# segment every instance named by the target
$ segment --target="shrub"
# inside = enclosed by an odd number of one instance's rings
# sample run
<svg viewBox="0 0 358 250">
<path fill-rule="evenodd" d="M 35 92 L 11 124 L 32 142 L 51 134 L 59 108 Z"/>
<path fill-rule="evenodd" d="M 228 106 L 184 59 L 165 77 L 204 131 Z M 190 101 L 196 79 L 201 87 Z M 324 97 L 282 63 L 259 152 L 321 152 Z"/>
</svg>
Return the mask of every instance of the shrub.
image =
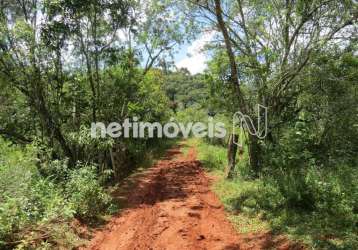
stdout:
<svg viewBox="0 0 358 250">
<path fill-rule="evenodd" d="M 350 167 L 346 166 L 339 166 L 341 167 L 328 170 L 309 169 L 307 176 L 307 186 L 312 194 L 316 209 L 322 214 L 326 214 L 328 216 L 334 216 L 339 219 L 342 224 L 346 223 L 354 225 L 354 221 L 358 219 L 357 209 L 358 189 L 358 177 L 356 172 L 352 171 Z"/>
<path fill-rule="evenodd" d="M 50 179 L 54 182 L 58 184 L 62 183 L 68 179 L 68 175 L 70 170 L 68 164 L 68 159 L 62 160 L 61 160 L 55 159 L 57 160 L 52 160 L 47 162 L 43 162 L 39 167 L 39 170 L 41 175 Z"/>
<path fill-rule="evenodd" d="M 202 144 L 198 144 L 199 158 L 203 163 L 205 167 L 211 170 L 224 170 L 226 163 L 226 149 L 223 147 L 211 145 L 204 143 L 200 143 Z"/>
<path fill-rule="evenodd" d="M 283 208 L 285 204 L 285 197 L 283 196 L 274 180 L 270 178 L 269 178 L 260 182 L 259 184 L 257 197 L 260 208 L 266 211 L 276 211 Z"/>
<path fill-rule="evenodd" d="M 106 194 L 104 190 L 100 185 L 94 167 L 85 165 L 71 172 L 69 178 L 68 182 L 66 184 L 66 192 L 70 203 L 76 214 L 80 218 L 85 219 L 89 219 L 94 217 L 100 213 L 109 206 L 110 202 L 110 198 L 108 194 Z"/>
<path fill-rule="evenodd" d="M 358 243 L 357 233 L 358 209 L 358 173 L 353 165 L 348 165 L 342 162 L 332 166 L 326 166 L 319 163 L 307 149 L 306 140 L 300 140 L 303 132 L 290 134 L 285 141 L 274 149 L 270 159 L 265 160 L 265 166 L 259 178 L 249 179 L 250 172 L 245 163 L 247 159 L 244 154 L 242 161 L 238 161 L 235 178 L 231 180 L 221 178 L 213 187 L 227 209 L 234 212 L 231 216 L 234 222 L 239 228 L 246 227 L 242 222 L 246 215 L 249 221 L 254 217 L 263 218 L 269 223 L 272 230 L 277 230 L 288 234 L 294 238 L 302 240 L 308 244 L 323 249 L 357 249 Z M 224 168 L 226 164 L 226 150 L 222 147 L 210 145 L 198 139 L 195 143 L 199 152 L 199 158 L 207 168 L 218 171 L 219 176 L 223 176 Z M 290 141 L 291 139 L 297 143 L 293 145 Z M 237 210 L 241 213 L 236 214 Z"/>
<path fill-rule="evenodd" d="M 21 249 L 32 249 L 36 247 L 44 247 L 49 245 L 47 249 L 53 249 L 52 244 L 67 245 L 66 249 L 70 249 L 80 241 L 76 235 L 71 229 L 70 223 L 75 215 L 81 218 L 92 218 L 103 212 L 108 205 L 110 200 L 108 196 L 101 187 L 94 167 L 79 164 L 75 170 L 70 170 L 66 161 L 49 161 L 40 164 L 35 157 L 37 149 L 32 146 L 25 148 L 16 147 L 0 140 L 0 249 L 7 247 L 13 247 L 17 244 L 10 244 L 10 242 L 22 242 L 17 247 Z M 41 244 L 44 237 L 52 243 Z"/>
<path fill-rule="evenodd" d="M 34 148 L 30 147 L 24 149 L 9 145 L 6 142 L 0 141 L 0 191 L 0 245 L 5 242 L 12 241 L 22 237 L 24 229 L 34 227 L 40 223 L 48 223 L 55 219 L 67 219 L 72 217 L 73 212 L 62 194 L 61 188 L 57 186 L 50 180 L 42 177 L 37 170 L 33 156 Z"/>
</svg>

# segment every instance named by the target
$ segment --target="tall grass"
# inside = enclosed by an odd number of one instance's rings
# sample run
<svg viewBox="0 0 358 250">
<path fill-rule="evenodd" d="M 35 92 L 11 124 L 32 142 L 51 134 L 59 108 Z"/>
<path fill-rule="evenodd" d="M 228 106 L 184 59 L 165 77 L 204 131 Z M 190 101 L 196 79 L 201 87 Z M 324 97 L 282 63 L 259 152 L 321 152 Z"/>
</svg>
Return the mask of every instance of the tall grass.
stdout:
<svg viewBox="0 0 358 250">
<path fill-rule="evenodd" d="M 259 178 L 255 179 L 250 178 L 250 173 L 247 162 L 247 155 L 239 156 L 235 171 L 235 177 L 232 181 L 223 178 L 226 165 L 226 147 L 208 144 L 205 140 L 191 139 L 187 142 L 198 149 L 198 157 L 209 172 L 217 176 L 219 180 L 214 183 L 213 189 L 219 196 L 227 210 L 231 212 L 230 218 L 240 232 L 247 232 L 267 230 L 287 235 L 294 240 L 302 241 L 314 249 L 358 249 L 358 217 L 357 213 L 358 181 L 357 172 L 353 171 L 352 167 L 343 166 L 339 168 L 323 169 L 312 167 L 299 170 L 295 169 L 286 171 L 273 169 L 268 173 L 269 166 L 266 166 L 266 173 Z"/>
</svg>

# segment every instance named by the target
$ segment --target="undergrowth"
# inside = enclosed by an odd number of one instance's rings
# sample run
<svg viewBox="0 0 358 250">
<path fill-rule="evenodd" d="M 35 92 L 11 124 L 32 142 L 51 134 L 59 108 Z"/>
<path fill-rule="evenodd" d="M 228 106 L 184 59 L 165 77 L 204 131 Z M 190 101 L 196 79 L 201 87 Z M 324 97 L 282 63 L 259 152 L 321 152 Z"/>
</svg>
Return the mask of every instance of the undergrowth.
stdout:
<svg viewBox="0 0 358 250">
<path fill-rule="evenodd" d="M 357 174 L 349 167 L 343 166 L 339 169 L 322 170 L 313 167 L 304 172 L 287 172 L 261 175 L 261 178 L 252 178 L 247 166 L 247 156 L 243 155 L 238 160 L 235 171 L 236 175 L 232 180 L 223 179 L 226 163 L 226 148 L 209 144 L 203 140 L 191 139 L 187 141 L 187 146 L 195 146 L 198 151 L 198 157 L 206 169 L 218 179 L 213 186 L 213 189 L 219 197 L 230 214 L 229 218 L 240 233 L 244 233 L 270 230 L 275 233 L 286 234 L 290 239 L 300 241 L 314 249 L 358 249 L 357 222 L 357 181 Z"/>
<path fill-rule="evenodd" d="M 120 204 L 110 196 L 110 192 L 116 187 L 105 181 L 109 179 L 99 172 L 96 164 L 78 162 L 75 167 L 69 167 L 67 160 L 49 160 L 45 162 L 40 161 L 37 157 L 39 150 L 37 145 L 33 144 L 23 147 L 12 145 L 0 138 L 0 249 L 73 249 L 85 244 L 89 236 L 88 227 L 95 227 L 106 222 L 109 215 L 118 211 Z M 141 169 L 145 169 L 164 153 L 166 148 L 170 147 L 176 141 L 165 141 L 151 150 L 143 153 L 138 165 Z M 78 232 L 74 222 L 80 223 L 84 228 L 85 232 Z"/>
</svg>

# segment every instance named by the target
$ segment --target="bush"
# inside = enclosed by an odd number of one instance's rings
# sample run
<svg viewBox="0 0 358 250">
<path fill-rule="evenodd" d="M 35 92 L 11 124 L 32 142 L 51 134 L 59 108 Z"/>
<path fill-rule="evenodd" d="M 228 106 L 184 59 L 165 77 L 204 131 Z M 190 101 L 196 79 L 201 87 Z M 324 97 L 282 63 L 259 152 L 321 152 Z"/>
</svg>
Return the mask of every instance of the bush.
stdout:
<svg viewBox="0 0 358 250">
<path fill-rule="evenodd" d="M 190 143 L 198 144 L 197 145 L 199 154 L 198 155 L 198 159 L 202 161 L 205 167 L 211 170 L 224 170 L 226 165 L 226 150 L 224 147 L 211 145 L 204 143 L 200 143 L 195 139 L 191 139 Z"/>
<path fill-rule="evenodd" d="M 266 165 L 259 178 L 253 179 L 247 178 L 251 174 L 245 162 L 247 159 L 244 153 L 243 159 L 238 161 L 235 178 L 231 180 L 220 178 L 213 188 L 227 209 L 235 213 L 230 216 L 236 218 L 232 221 L 240 228 L 246 226 L 239 222 L 245 220 L 246 215 L 249 222 L 253 218 L 265 219 L 271 229 L 286 233 L 295 238 L 322 249 L 357 249 L 358 243 L 358 238 L 356 237 L 358 216 L 358 173 L 354 167 L 342 163 L 335 166 L 327 166 L 319 165 L 312 155 L 300 141 L 295 139 L 297 145 L 288 145 L 288 141 L 276 147 L 276 152 L 271 154 L 270 161 L 266 160 Z M 209 170 L 215 170 L 222 178 L 226 162 L 226 148 L 210 145 L 202 141 L 193 140 L 199 152 L 199 158 Z M 288 137 L 292 139 L 303 134 L 295 134 Z M 257 226 L 262 223 L 257 220 Z"/>
<path fill-rule="evenodd" d="M 341 166 L 341 167 L 328 170 L 309 169 L 307 176 L 307 184 L 308 188 L 312 194 L 316 210 L 322 214 L 326 214 L 328 216 L 334 216 L 340 219 L 342 223 L 349 223 L 349 220 L 354 226 L 354 221 L 358 220 L 357 208 L 358 190 L 358 177 L 357 173 L 347 166 Z"/>
<path fill-rule="evenodd" d="M 280 191 L 277 185 L 273 179 L 265 179 L 259 183 L 258 191 L 257 197 L 260 208 L 266 211 L 276 211 L 280 210 L 284 207 L 285 203 L 285 198 L 281 192 Z"/>
<path fill-rule="evenodd" d="M 89 219 L 94 217 L 100 213 L 109 206 L 110 202 L 110 196 L 106 194 L 104 190 L 101 186 L 97 178 L 97 175 L 93 166 L 87 166 L 85 165 L 78 169 L 71 171 L 68 182 L 66 184 L 66 192 L 68 196 L 68 199 L 77 216 L 83 219 Z"/>
<path fill-rule="evenodd" d="M 47 161 L 42 163 L 39 167 L 39 171 L 41 175 L 50 179 L 54 182 L 58 184 L 61 184 L 68 179 L 68 175 L 70 170 L 68 164 L 68 159 L 63 160 L 59 160 L 57 159 L 55 160 Z"/>
<path fill-rule="evenodd" d="M 62 219 L 67 219 L 72 217 L 73 213 L 61 191 L 61 188 L 57 186 L 50 180 L 42 177 L 37 170 L 33 156 L 34 148 L 30 147 L 23 149 L 8 144 L 0 140 L 0 191 L 0 244 L 22 238 L 24 229 L 35 226 L 40 223 L 49 223 L 53 220 Z"/>
<path fill-rule="evenodd" d="M 108 207 L 110 199 L 101 186 L 98 180 L 95 167 L 79 164 L 73 171 L 67 166 L 67 162 L 58 160 L 41 163 L 34 157 L 37 149 L 33 146 L 22 148 L 6 143 L 0 139 L 0 249 L 7 247 L 10 248 L 16 245 L 9 242 L 21 242 L 18 249 L 31 249 L 45 245 L 41 243 L 43 238 L 49 239 L 50 245 L 49 249 L 53 249 L 52 244 L 65 245 L 67 250 L 73 248 L 80 240 L 72 230 L 70 225 L 74 216 L 85 219 L 96 217 L 99 213 L 103 213 L 104 209 Z"/>
</svg>

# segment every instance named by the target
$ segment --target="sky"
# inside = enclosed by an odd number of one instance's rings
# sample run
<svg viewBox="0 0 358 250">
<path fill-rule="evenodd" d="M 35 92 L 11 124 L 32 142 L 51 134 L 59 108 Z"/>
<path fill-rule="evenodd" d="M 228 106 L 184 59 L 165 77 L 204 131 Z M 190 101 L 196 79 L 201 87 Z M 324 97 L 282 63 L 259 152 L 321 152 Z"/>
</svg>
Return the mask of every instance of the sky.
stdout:
<svg viewBox="0 0 358 250">
<path fill-rule="evenodd" d="M 214 32 L 208 32 L 203 34 L 198 38 L 190 43 L 183 44 L 179 49 L 179 53 L 175 57 L 174 59 L 176 67 L 181 68 L 187 68 L 191 74 L 202 73 L 206 68 L 206 62 L 210 59 L 207 53 L 203 51 L 204 46 L 214 38 Z"/>
</svg>

